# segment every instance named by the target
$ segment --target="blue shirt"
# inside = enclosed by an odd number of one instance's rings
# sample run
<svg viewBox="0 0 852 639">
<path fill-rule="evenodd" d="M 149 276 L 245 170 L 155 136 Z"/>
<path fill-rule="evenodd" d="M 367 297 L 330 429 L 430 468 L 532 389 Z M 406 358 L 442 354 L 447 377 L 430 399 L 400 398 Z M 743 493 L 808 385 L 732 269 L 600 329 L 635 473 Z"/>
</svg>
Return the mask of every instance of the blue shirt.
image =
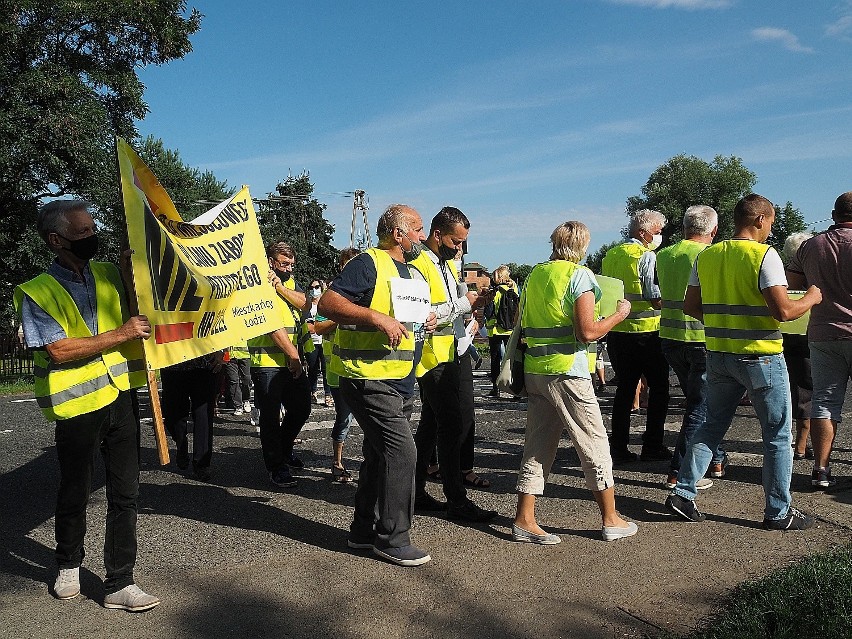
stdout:
<svg viewBox="0 0 852 639">
<path fill-rule="evenodd" d="M 98 335 L 95 281 L 88 264 L 84 267 L 82 280 L 73 271 L 66 269 L 56 259 L 48 269 L 47 274 L 53 276 L 69 293 L 92 335 Z M 21 313 L 25 342 L 29 348 L 40 348 L 67 337 L 59 323 L 40 307 L 29 296 L 23 295 Z"/>
</svg>

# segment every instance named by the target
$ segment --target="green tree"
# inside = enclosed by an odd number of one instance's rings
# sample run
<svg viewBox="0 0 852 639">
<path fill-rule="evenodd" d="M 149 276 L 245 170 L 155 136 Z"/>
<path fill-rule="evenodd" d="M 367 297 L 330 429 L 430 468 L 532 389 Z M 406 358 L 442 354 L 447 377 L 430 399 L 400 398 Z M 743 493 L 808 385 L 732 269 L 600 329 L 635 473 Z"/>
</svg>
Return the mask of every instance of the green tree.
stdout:
<svg viewBox="0 0 852 639">
<path fill-rule="evenodd" d="M 798 208 L 794 208 L 791 202 L 788 200 L 783 208 L 775 204 L 776 219 L 773 225 L 772 235 L 769 242 L 777 251 L 783 255 L 782 249 L 787 239 L 791 234 L 807 230 L 808 228 L 803 216 Z"/>
<path fill-rule="evenodd" d="M 520 286 L 522 286 L 524 281 L 526 280 L 532 270 L 533 266 L 525 264 L 508 263 L 506 265 L 509 270 L 511 279 L 515 281 Z"/>
<path fill-rule="evenodd" d="M 9 325 L 11 287 L 41 271 L 50 259 L 34 231 L 38 206 L 44 198 L 71 195 L 89 200 L 108 215 L 115 215 L 119 200 L 114 154 L 114 135 L 132 139 L 136 136 L 135 121 L 144 117 L 148 107 L 142 99 L 144 88 L 136 73 L 143 67 L 179 59 L 191 51 L 189 36 L 200 28 L 201 15 L 195 8 L 187 14 L 184 0 L 135 0 L 131 2 L 106 2 L 102 0 L 0 0 L 0 217 L 0 325 Z"/>
<path fill-rule="evenodd" d="M 621 243 L 624 240 L 617 240 L 604 245 L 594 252 L 587 254 L 585 261 L 585 265 L 595 273 L 600 275 L 602 261 L 608 250 Z"/>
<path fill-rule="evenodd" d="M 733 233 L 733 210 L 738 200 L 749 193 L 756 182 L 756 175 L 742 164 L 742 160 L 733 156 L 727 157 L 717 156 L 709 163 L 699 158 L 681 154 L 670 159 L 654 171 L 642 189 L 642 195 L 628 198 L 626 208 L 627 214 L 631 215 L 641 209 L 651 209 L 659 211 L 667 217 L 667 223 L 663 231 L 663 247 L 682 239 L 682 221 L 685 210 L 692 205 L 705 204 L 714 208 L 719 215 L 719 239 L 728 239 Z"/>
<path fill-rule="evenodd" d="M 311 278 L 331 279 L 337 272 L 338 250 L 331 245 L 334 228 L 323 216 L 327 206 L 312 197 L 314 187 L 307 172 L 296 177 L 290 176 L 276 186 L 276 193 L 271 194 L 259 212 L 261 233 L 265 244 L 281 239 L 290 244 L 296 254 L 295 278 L 304 288 Z"/>
</svg>

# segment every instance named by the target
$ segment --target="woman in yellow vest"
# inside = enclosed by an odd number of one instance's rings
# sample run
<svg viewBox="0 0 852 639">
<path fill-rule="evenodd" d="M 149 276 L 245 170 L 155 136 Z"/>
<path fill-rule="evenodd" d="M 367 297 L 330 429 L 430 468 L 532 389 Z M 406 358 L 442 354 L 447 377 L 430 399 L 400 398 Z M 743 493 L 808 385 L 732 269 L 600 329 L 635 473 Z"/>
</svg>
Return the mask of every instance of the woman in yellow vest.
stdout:
<svg viewBox="0 0 852 639">
<path fill-rule="evenodd" d="M 508 266 L 502 265 L 495 269 L 492 275 L 492 286 L 495 290 L 493 301 L 486 306 L 485 310 L 486 326 L 488 334 L 491 363 L 490 374 L 492 385 L 490 396 L 499 398 L 499 391 L 496 386 L 496 382 L 505 348 L 513 329 L 498 325 L 498 314 L 504 296 L 511 290 L 516 296 L 518 292 L 517 284 L 511 279 Z"/>
<path fill-rule="evenodd" d="M 607 435 L 590 376 L 586 344 L 600 338 L 630 314 L 630 302 L 619 300 L 615 314 L 595 321 L 595 303 L 601 298 L 601 291 L 589 269 L 578 264 L 584 257 L 590 241 L 589 229 L 582 222 L 570 221 L 559 225 L 551 234 L 552 252 L 550 261 L 535 266 L 526 281 L 521 297 L 520 314 L 527 347 L 524 359 L 525 384 L 529 397 L 525 444 L 517 488 L 518 496 L 517 512 L 512 528 L 512 537 L 517 541 L 547 545 L 561 543 L 560 538 L 543 530 L 536 521 L 534 510 L 536 495 L 541 495 L 555 457 L 562 430 L 567 429 L 581 462 L 587 485 L 593 494 L 602 515 L 602 537 L 606 542 L 637 534 L 637 524 L 622 519 L 615 509 L 614 482 Z"/>
</svg>

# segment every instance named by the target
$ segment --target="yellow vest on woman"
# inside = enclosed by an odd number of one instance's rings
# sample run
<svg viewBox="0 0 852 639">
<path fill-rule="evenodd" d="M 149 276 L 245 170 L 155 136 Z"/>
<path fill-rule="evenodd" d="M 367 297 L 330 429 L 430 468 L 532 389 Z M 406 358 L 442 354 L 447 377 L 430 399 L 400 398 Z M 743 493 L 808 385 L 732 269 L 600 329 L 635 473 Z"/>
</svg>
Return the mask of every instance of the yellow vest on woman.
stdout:
<svg viewBox="0 0 852 639">
<path fill-rule="evenodd" d="M 651 250 L 635 242 L 627 242 L 609 249 L 602 261 L 602 275 L 620 279 L 624 284 L 625 299 L 631 302 L 631 310 L 628 317 L 610 330 L 616 332 L 637 333 L 658 331 L 660 323 L 660 311 L 655 309 L 643 296 L 638 268 L 639 261 L 642 255 Z"/>
</svg>

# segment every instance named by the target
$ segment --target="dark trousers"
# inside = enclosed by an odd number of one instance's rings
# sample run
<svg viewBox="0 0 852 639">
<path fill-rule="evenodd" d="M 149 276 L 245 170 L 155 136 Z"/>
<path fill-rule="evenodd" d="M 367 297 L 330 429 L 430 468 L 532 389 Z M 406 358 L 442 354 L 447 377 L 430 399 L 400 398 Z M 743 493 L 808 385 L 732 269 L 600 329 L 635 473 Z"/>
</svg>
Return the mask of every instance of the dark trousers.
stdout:
<svg viewBox="0 0 852 639">
<path fill-rule="evenodd" d="M 313 351 L 305 354 L 308 366 L 308 376 L 310 384 L 310 389 L 312 393 L 318 390 L 318 383 L 321 378 L 323 391 L 325 394 L 329 394 L 329 388 L 326 380 L 325 359 L 323 355 L 321 345 L 316 345 Z"/>
<path fill-rule="evenodd" d="M 393 388 L 381 380 L 367 380 L 340 378 L 340 390 L 364 433 L 363 456 L 355 499 L 355 514 L 350 528 L 352 540 L 372 542 L 379 548 L 410 546 L 409 532 L 414 510 L 416 448 L 412 435 L 410 420 L 415 398 L 404 398 Z"/>
<path fill-rule="evenodd" d="M 437 442 L 438 461 L 441 471 L 444 493 L 449 503 L 459 503 L 465 500 L 466 492 L 461 475 L 461 454 L 462 448 L 473 426 L 473 381 L 471 359 L 468 354 L 457 360 L 440 364 L 423 375 L 419 380 L 422 401 L 421 418 L 414 438 L 417 448 L 416 488 L 419 493 L 425 491 L 426 475 L 432 452 Z"/>
<path fill-rule="evenodd" d="M 811 406 L 813 387 L 811 371 L 810 352 L 806 335 L 783 334 L 783 354 L 788 370 L 789 376 L 794 419 L 811 419 Z"/>
<path fill-rule="evenodd" d="M 688 342 L 666 339 L 661 339 L 661 347 L 667 361 L 676 374 L 685 398 L 684 415 L 670 467 L 670 473 L 677 474 L 692 435 L 705 422 L 707 409 L 706 392 L 707 381 L 706 364 L 706 348 L 704 342 Z M 713 454 L 713 462 L 722 462 L 725 453 L 720 447 Z"/>
<path fill-rule="evenodd" d="M 86 511 L 91 489 L 95 453 L 99 448 L 105 464 L 107 507 L 104 558 L 106 577 L 104 585 L 106 594 L 110 594 L 134 583 L 133 574 L 137 550 L 136 526 L 139 485 L 139 461 L 140 431 L 130 392 L 122 392 L 112 404 L 96 411 L 56 422 L 55 439 L 61 475 L 55 515 L 56 557 L 59 568 L 74 568 L 80 566 L 85 554 Z"/>
<path fill-rule="evenodd" d="M 218 392 L 218 375 L 208 369 L 197 369 L 185 370 L 165 368 L 160 371 L 162 386 L 162 409 L 165 428 L 174 440 L 179 450 L 187 451 L 188 419 L 191 413 L 193 424 L 193 455 L 192 459 L 194 468 L 208 468 L 211 462 L 213 446 L 213 426 L 215 402 Z"/>
<path fill-rule="evenodd" d="M 630 413 L 637 386 L 643 374 L 647 380 L 649 391 L 645 433 L 643 435 L 643 446 L 651 450 L 663 446 L 664 426 L 667 413 L 669 397 L 669 367 L 661 349 L 661 344 L 658 332 L 630 333 L 610 332 L 607 337 L 607 346 L 618 382 L 613 404 L 611 446 L 613 450 L 625 450 L 629 444 Z"/>
<path fill-rule="evenodd" d="M 265 466 L 270 473 L 274 473 L 281 469 L 291 458 L 295 439 L 304 425 L 310 414 L 310 391 L 307 378 L 304 373 L 295 379 L 287 368 L 274 368 L 270 367 L 258 368 L 252 367 L 251 373 L 255 391 L 255 405 L 259 411 L 260 438 Z M 285 411 L 283 421 L 280 416 L 282 405 Z"/>
<path fill-rule="evenodd" d="M 510 336 L 511 335 L 495 335 L 489 336 L 490 364 L 490 378 L 494 386 L 498 376 L 503 355 Z"/>
<path fill-rule="evenodd" d="M 231 358 L 225 367 L 225 373 L 227 381 L 227 404 L 229 408 L 242 409 L 243 402 L 250 400 L 250 359 L 246 358 L 239 359 L 235 358 Z"/>
</svg>

